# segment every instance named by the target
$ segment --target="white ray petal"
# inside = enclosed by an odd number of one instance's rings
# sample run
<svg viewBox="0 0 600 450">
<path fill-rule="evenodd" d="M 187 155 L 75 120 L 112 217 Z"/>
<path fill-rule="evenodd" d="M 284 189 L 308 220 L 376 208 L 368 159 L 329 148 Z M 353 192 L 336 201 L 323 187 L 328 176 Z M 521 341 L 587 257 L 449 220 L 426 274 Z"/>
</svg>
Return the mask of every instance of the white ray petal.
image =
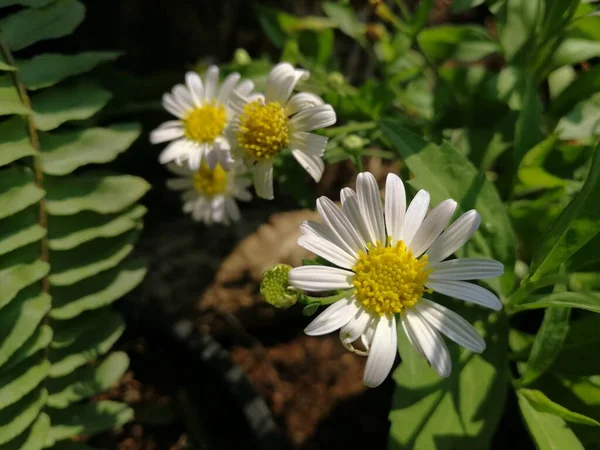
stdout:
<svg viewBox="0 0 600 450">
<path fill-rule="evenodd" d="M 359 250 L 366 249 L 366 244 L 365 242 L 344 213 L 328 198 L 323 196 L 317 199 L 317 208 L 323 220 L 337 237 L 341 247 L 350 254 L 357 255 Z"/>
<path fill-rule="evenodd" d="M 354 276 L 353 272 L 333 267 L 312 265 L 307 265 L 294 268 L 289 271 L 289 281 L 290 285 L 302 290 L 313 292 L 317 292 L 351 288 Z"/>
<path fill-rule="evenodd" d="M 172 89 L 172 94 L 174 98 L 178 103 L 180 105 L 185 108 L 186 111 L 194 109 L 194 103 L 190 93 L 188 89 L 184 85 L 178 84 Z"/>
<path fill-rule="evenodd" d="M 369 235 L 369 241 L 375 244 L 378 240 L 382 245 L 386 245 L 386 238 L 382 204 L 378 186 L 374 176 L 368 172 L 358 174 L 356 183 L 357 187 L 357 196 L 361 215 L 366 225 Z"/>
<path fill-rule="evenodd" d="M 450 375 L 452 367 L 451 359 L 446 345 L 440 334 L 424 320 L 416 309 L 410 308 L 405 312 L 404 320 L 408 321 L 413 333 L 415 339 L 419 342 L 419 346 L 432 368 L 442 377 L 446 377 Z"/>
<path fill-rule="evenodd" d="M 414 236 L 409 245 L 415 257 L 419 257 L 427 250 L 443 231 L 448 224 L 456 208 L 457 204 L 453 199 L 447 199 L 433 208 L 423 221 L 417 232 Z"/>
<path fill-rule="evenodd" d="M 426 286 L 442 294 L 458 299 L 473 303 L 496 310 L 500 310 L 502 308 L 502 304 L 496 295 L 486 289 L 474 284 L 462 281 L 434 280 L 428 280 Z"/>
<path fill-rule="evenodd" d="M 392 238 L 391 243 L 393 246 L 402 236 L 402 230 L 406 208 L 406 197 L 404 185 L 401 180 L 396 174 L 389 173 L 386 180 L 385 203 L 385 219 L 387 236 Z"/>
<path fill-rule="evenodd" d="M 391 370 L 396 357 L 397 347 L 396 320 L 394 316 L 388 317 L 385 316 L 380 318 L 377 324 L 366 365 L 364 375 L 364 381 L 367 386 L 371 387 L 375 387 L 381 384 L 386 378 Z"/>
<path fill-rule="evenodd" d="M 432 271 L 429 275 L 429 279 L 452 280 L 468 280 L 487 279 L 502 276 L 504 272 L 504 268 L 503 264 L 495 260 L 480 258 L 463 258 L 440 262 L 429 266 Z"/>
<path fill-rule="evenodd" d="M 254 168 L 254 185 L 257 196 L 266 199 L 274 199 L 273 190 L 273 168 L 272 161 L 264 161 L 256 164 Z"/>
<path fill-rule="evenodd" d="M 357 312 L 358 308 L 353 300 L 343 299 L 333 304 L 328 307 L 321 313 L 306 327 L 304 331 L 307 335 L 316 336 L 326 334 L 336 330 L 347 324 Z"/>
<path fill-rule="evenodd" d="M 350 344 L 359 339 L 364 332 L 369 323 L 371 318 L 370 314 L 360 307 L 357 312 L 347 324 L 343 326 L 340 330 L 340 339 L 344 345 Z"/>
<path fill-rule="evenodd" d="M 162 165 L 170 162 L 176 160 L 181 153 L 186 151 L 186 139 L 179 139 L 174 141 L 173 141 L 160 153 L 159 157 L 159 161 Z"/>
<path fill-rule="evenodd" d="M 301 150 L 311 155 L 323 156 L 327 144 L 328 138 L 307 132 L 298 132 L 290 135 L 290 148 Z"/>
<path fill-rule="evenodd" d="M 308 250 L 324 258 L 328 261 L 342 268 L 351 269 L 354 265 L 356 261 L 356 258 L 349 254 L 333 243 L 321 237 L 308 235 L 303 235 L 298 238 L 297 243 Z"/>
<path fill-rule="evenodd" d="M 283 62 L 276 65 L 270 72 L 265 85 L 265 98 L 267 102 L 277 102 L 284 108 L 289 99 L 291 94 L 297 83 L 301 80 L 307 79 L 310 75 L 307 71 L 296 69 L 288 63 Z"/>
<path fill-rule="evenodd" d="M 311 93 L 304 92 L 293 95 L 285 107 L 285 113 L 288 117 L 310 107 L 324 104 L 324 101 L 318 96 Z"/>
<path fill-rule="evenodd" d="M 217 102 L 223 105 L 228 105 L 229 99 L 237 84 L 241 77 L 239 73 L 230 73 L 224 80 L 219 89 L 217 97 Z"/>
<path fill-rule="evenodd" d="M 162 99 L 162 104 L 165 109 L 170 113 L 178 118 L 183 119 L 186 113 L 186 109 L 177 102 L 170 93 L 164 93 Z"/>
<path fill-rule="evenodd" d="M 168 127 L 162 125 L 150 133 L 150 141 L 152 144 L 156 144 L 174 140 L 179 138 L 184 135 L 184 130 L 179 121 L 177 121 L 178 126 L 174 126 Z"/>
<path fill-rule="evenodd" d="M 335 124 L 336 120 L 336 115 L 331 105 L 326 104 L 309 107 L 294 115 L 288 122 L 289 131 L 292 135 L 297 132 L 305 132 L 312 131 L 316 129 L 324 128 Z"/>
<path fill-rule="evenodd" d="M 207 70 L 204 78 L 205 82 L 204 91 L 204 96 L 205 102 L 215 99 L 217 95 L 219 82 L 219 68 L 216 66 L 210 66 Z"/>
<path fill-rule="evenodd" d="M 427 213 L 430 200 L 430 196 L 428 192 L 424 190 L 420 190 L 415 196 L 408 207 L 405 216 L 404 223 L 401 235 L 403 240 L 408 247 L 419 229 Z"/>
<path fill-rule="evenodd" d="M 195 72 L 187 72 L 185 76 L 186 81 L 186 85 L 189 91 L 194 104 L 197 107 L 202 105 L 204 97 L 204 87 L 200 76 Z"/>
<path fill-rule="evenodd" d="M 343 211 L 346 216 L 352 225 L 362 238 L 365 243 L 370 242 L 370 236 L 367 225 L 361 214 L 357 196 L 351 188 L 344 188 L 341 192 L 341 199 Z"/>
<path fill-rule="evenodd" d="M 481 219 L 478 213 L 474 210 L 469 210 L 461 216 L 436 239 L 433 244 L 426 253 L 430 264 L 434 264 L 443 260 L 455 252 L 466 243 L 479 227 Z"/>
<path fill-rule="evenodd" d="M 313 155 L 301 150 L 297 149 L 292 149 L 292 153 L 294 157 L 297 161 L 315 181 L 315 182 L 319 182 L 323 174 L 325 167 L 324 163 L 320 155 Z"/>
</svg>

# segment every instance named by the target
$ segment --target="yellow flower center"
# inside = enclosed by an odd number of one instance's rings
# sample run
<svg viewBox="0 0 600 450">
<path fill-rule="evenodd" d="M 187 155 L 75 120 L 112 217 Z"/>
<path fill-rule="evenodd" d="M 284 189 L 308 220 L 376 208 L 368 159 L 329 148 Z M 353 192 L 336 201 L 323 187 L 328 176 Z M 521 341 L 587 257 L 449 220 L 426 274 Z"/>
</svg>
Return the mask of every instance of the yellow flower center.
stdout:
<svg viewBox="0 0 600 450">
<path fill-rule="evenodd" d="M 426 255 L 418 259 L 413 256 L 411 250 L 407 248 L 403 241 L 399 241 L 393 246 L 382 246 L 378 240 L 376 245 L 368 243 L 368 250 L 359 252 L 358 260 L 353 268 L 355 275 L 353 284 L 356 299 L 370 312 L 383 316 L 398 313 L 404 309 L 415 305 L 425 290 L 424 285 L 430 272 L 427 268 L 428 264 Z"/>
<path fill-rule="evenodd" d="M 264 103 L 260 100 L 256 100 L 245 105 L 243 113 L 239 119 L 238 141 L 240 145 L 246 152 L 251 157 L 255 160 L 267 160 L 275 156 L 283 149 L 289 145 L 288 119 L 281 105 L 277 102 L 272 102 Z"/>
<path fill-rule="evenodd" d="M 192 111 L 183 119 L 185 132 L 185 136 L 189 139 L 203 143 L 211 143 L 222 134 L 226 124 L 227 114 L 224 106 L 215 104 L 207 104 L 198 107 Z"/>
<path fill-rule="evenodd" d="M 201 165 L 193 177 L 193 183 L 194 187 L 198 193 L 209 197 L 224 193 L 227 187 L 228 174 L 218 163 L 214 169 L 210 169 L 206 162 L 202 161 Z"/>
</svg>

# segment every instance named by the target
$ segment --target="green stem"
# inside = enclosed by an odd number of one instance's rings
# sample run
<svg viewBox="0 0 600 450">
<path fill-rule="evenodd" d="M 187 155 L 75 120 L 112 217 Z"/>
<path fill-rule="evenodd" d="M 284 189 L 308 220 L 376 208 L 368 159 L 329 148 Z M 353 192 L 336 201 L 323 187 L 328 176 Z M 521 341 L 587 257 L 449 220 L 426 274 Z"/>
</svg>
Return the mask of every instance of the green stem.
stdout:
<svg viewBox="0 0 600 450">
<path fill-rule="evenodd" d="M 525 280 L 520 288 L 508 297 L 505 309 L 507 314 L 511 315 L 517 312 L 516 306 L 528 296 L 537 290 L 544 287 L 561 283 L 565 284 L 569 281 L 567 277 L 560 275 L 553 275 L 534 281 Z"/>
<path fill-rule="evenodd" d="M 345 125 L 337 127 L 330 128 L 323 130 L 323 134 L 329 137 L 339 136 L 345 134 L 361 131 L 365 131 L 374 129 L 377 127 L 377 123 L 373 121 L 367 122 L 360 122 L 352 123 Z"/>
<path fill-rule="evenodd" d="M 314 304 L 316 303 L 320 305 L 328 305 L 334 303 L 339 300 L 346 298 L 352 293 L 352 289 L 349 289 L 332 296 L 322 297 L 314 297 L 306 295 L 302 296 L 302 300 L 307 304 Z"/>
</svg>

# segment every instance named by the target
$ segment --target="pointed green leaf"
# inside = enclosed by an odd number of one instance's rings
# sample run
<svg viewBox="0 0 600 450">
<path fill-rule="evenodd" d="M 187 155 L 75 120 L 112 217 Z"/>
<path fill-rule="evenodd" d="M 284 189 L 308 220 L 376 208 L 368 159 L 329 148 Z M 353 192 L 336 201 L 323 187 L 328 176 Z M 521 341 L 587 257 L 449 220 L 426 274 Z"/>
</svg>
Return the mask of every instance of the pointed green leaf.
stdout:
<svg viewBox="0 0 600 450">
<path fill-rule="evenodd" d="M 88 119 L 96 113 L 106 105 L 112 96 L 110 92 L 98 86 L 87 83 L 79 83 L 72 86 L 62 86 L 45 90 L 38 94 L 34 95 L 31 99 L 33 111 L 33 119 L 36 125 L 37 129 L 44 131 L 53 130 L 68 121 Z"/>
<path fill-rule="evenodd" d="M 493 312 L 486 322 L 484 332 L 487 347 L 481 356 L 460 348 L 454 343 L 448 342 L 453 364 L 452 372 L 448 378 L 440 378 L 428 364 L 424 357 L 413 348 L 399 325 L 399 350 L 403 361 L 393 375 L 396 385 L 389 418 L 391 422 L 388 448 L 407 449 L 488 448 L 503 410 L 506 387 L 506 376 L 505 372 L 507 353 L 506 342 L 507 322 L 505 316 Z M 470 322 L 478 316 L 474 308 L 461 307 L 458 312 Z"/>
<path fill-rule="evenodd" d="M 542 123 L 542 105 L 538 96 L 538 86 L 535 77 L 529 77 L 525 82 L 523 106 L 519 114 L 515 127 L 515 135 L 513 149 L 513 170 L 517 171 L 522 159 L 526 153 L 540 142 L 543 138 L 541 129 Z"/>
<path fill-rule="evenodd" d="M 53 334 L 52 328 L 46 325 L 42 325 L 41 327 L 37 328 L 32 336 L 28 338 L 24 344 L 14 353 L 2 367 L 2 371 L 9 370 L 19 364 L 23 361 L 41 350 L 46 348 L 51 343 Z"/>
<path fill-rule="evenodd" d="M 538 411 L 534 408 L 526 397 L 517 390 L 518 401 L 525 423 L 536 445 L 539 450 L 555 450 L 559 449 L 580 450 L 585 450 L 581 443 L 573 432 L 568 426 L 563 419 L 553 414 Z"/>
<path fill-rule="evenodd" d="M 40 54 L 29 60 L 17 61 L 20 78 L 29 90 L 35 90 L 53 85 L 69 77 L 87 72 L 104 62 L 113 61 L 119 56 L 119 53 L 113 52 L 86 52 L 73 55 L 67 55 L 55 53 Z"/>
<path fill-rule="evenodd" d="M 600 373 L 600 359 L 590 355 L 595 355 L 600 344 L 600 335 L 598 331 L 600 328 L 600 316 L 596 314 L 591 314 L 585 316 L 578 320 L 572 322 L 569 332 L 561 350 L 552 367 L 552 372 L 567 375 L 595 375 Z"/>
<path fill-rule="evenodd" d="M 0 27 L 3 32 L 3 39 L 8 47 L 14 51 L 22 49 L 40 41 L 62 37 L 69 34 L 83 21 L 85 14 L 85 8 L 81 3 L 75 0 L 58 0 L 40 9 L 24 9 L 9 16 L 0 22 Z"/>
<path fill-rule="evenodd" d="M 31 426 L 29 430 L 7 444 L 0 446 L 0 450 L 40 450 L 44 447 L 44 443 L 50 430 L 50 419 L 44 412 L 38 415 L 36 421 Z"/>
<path fill-rule="evenodd" d="M 88 330 L 92 328 L 98 328 L 101 323 L 106 323 L 112 320 L 117 320 L 118 313 L 108 307 L 104 308 L 88 311 L 81 314 L 68 320 L 54 320 L 53 327 L 54 336 L 50 345 L 54 349 L 59 349 L 67 347 L 73 344 Z"/>
<path fill-rule="evenodd" d="M 12 370 L 0 375 L 0 410 L 15 403 L 38 386 L 46 377 L 50 367 L 50 363 L 46 360 L 41 360 L 35 356 L 36 361 L 27 360 Z"/>
<path fill-rule="evenodd" d="M 7 71 L 12 72 L 18 70 L 16 67 L 10 65 L 5 62 L 1 55 L 0 56 L 0 70 L 3 71 Z"/>
<path fill-rule="evenodd" d="M 535 309 L 554 307 L 569 307 L 582 309 L 598 313 L 600 313 L 600 294 L 572 292 L 564 292 L 545 295 L 530 295 L 513 307 L 513 312 Z"/>
<path fill-rule="evenodd" d="M 446 60 L 455 60 L 467 62 L 477 61 L 500 50 L 498 44 L 490 37 L 485 28 L 474 25 L 442 25 L 423 29 L 419 34 L 417 39 L 424 54 L 431 60 L 436 63 L 440 63 Z"/>
<path fill-rule="evenodd" d="M 0 316 L 0 367 L 27 342 L 29 338 L 33 335 L 42 319 L 50 308 L 51 300 L 49 294 L 42 294 L 35 297 L 27 297 L 23 295 L 14 300 L 10 305 L 2 309 Z"/>
<path fill-rule="evenodd" d="M 42 167 L 44 172 L 51 175 L 65 175 L 84 165 L 105 163 L 113 160 L 122 152 L 127 149 L 140 134 L 142 128 L 137 124 L 121 124 L 108 128 L 93 128 L 54 134 L 44 134 L 40 136 L 42 152 Z"/>
<path fill-rule="evenodd" d="M 45 389 L 38 389 L 30 393 L 18 402 L 0 411 L 0 445 L 10 441 L 25 431 L 34 421 L 43 407 L 46 401 L 47 393 Z"/>
<path fill-rule="evenodd" d="M 458 202 L 458 212 L 464 212 L 474 207 L 483 219 L 479 231 L 472 239 L 476 254 L 501 261 L 505 266 L 505 272 L 501 280 L 502 293 L 507 293 L 512 289 L 514 260 L 516 256 L 515 237 L 505 207 L 493 184 L 486 179 L 484 174 L 479 172 L 471 163 L 448 144 L 444 144 L 440 147 L 434 144 L 429 144 L 418 136 L 389 120 L 384 120 L 381 124 L 381 128 L 415 177 L 409 182 L 417 188 L 429 190 L 433 205 L 451 197 Z M 495 288 L 498 288 L 493 279 L 490 284 Z"/>
<path fill-rule="evenodd" d="M 73 345 L 63 349 L 51 350 L 49 356 L 52 366 L 48 375 L 53 378 L 62 377 L 69 374 L 74 370 L 82 366 L 108 352 L 112 346 L 122 334 L 125 328 L 125 324 L 121 318 L 117 317 L 116 319 L 89 330 Z"/>
<path fill-rule="evenodd" d="M 28 170 L 17 168 L 6 169 L 0 170 L 0 219 L 7 217 L 16 213 L 39 201 L 44 195 L 44 191 L 34 185 L 32 173 Z"/>
<path fill-rule="evenodd" d="M 52 438 L 57 441 L 63 440 L 78 435 L 92 436 L 100 432 L 121 426 L 133 418 L 133 410 L 126 405 L 121 403 L 110 401 L 101 401 L 97 403 L 92 403 L 74 406 L 65 410 L 52 411 L 50 415 L 52 424 L 51 433 Z"/>
<path fill-rule="evenodd" d="M 0 116 L 16 114 L 24 115 L 29 113 L 29 109 L 23 105 L 16 90 L 7 77 L 0 78 Z"/>
<path fill-rule="evenodd" d="M 136 287 L 142 280 L 147 272 L 143 263 L 138 261 L 129 263 L 67 287 L 54 287 L 53 292 L 56 301 L 50 314 L 52 318 L 59 320 L 66 320 L 75 317 L 85 311 L 94 310 L 108 305 L 122 297 Z"/>
<path fill-rule="evenodd" d="M 587 416 L 572 411 L 552 401 L 542 392 L 538 390 L 526 389 L 519 389 L 518 394 L 526 398 L 530 405 L 538 412 L 554 414 L 568 422 L 596 426 L 600 426 L 599 422 Z"/>
<path fill-rule="evenodd" d="M 46 230 L 37 224 L 37 220 L 36 213 L 34 208 L 28 208 L 14 215 L 0 221 L 0 255 L 6 254 L 16 249 L 40 240 L 46 235 Z"/>
<path fill-rule="evenodd" d="M 356 15 L 350 6 L 346 5 L 337 4 L 333 2 L 323 2 L 321 6 L 326 16 L 332 20 L 343 33 L 354 39 L 362 45 L 366 45 L 366 41 L 365 36 L 366 26 L 359 21 Z"/>
<path fill-rule="evenodd" d="M 49 278 L 51 286 L 69 286 L 116 266 L 130 254 L 139 236 L 139 228 L 115 238 L 94 240 L 72 250 L 51 252 L 51 257 L 53 262 L 51 274 Z"/>
<path fill-rule="evenodd" d="M 149 184 L 140 178 L 132 176 L 95 176 L 90 174 L 83 177 L 75 177 L 47 178 L 45 186 L 47 190 L 47 210 L 52 215 L 71 215 L 83 211 L 92 211 L 104 214 L 116 213 L 125 209 L 141 198 L 150 188 Z"/>
<path fill-rule="evenodd" d="M 39 8 L 45 6 L 50 3 L 54 2 L 56 0 L 0 0 L 0 8 L 3 7 L 17 5 L 30 6 L 28 7 Z"/>
<path fill-rule="evenodd" d="M 118 214 L 104 215 L 88 211 L 84 211 L 72 216 L 51 216 L 49 219 L 50 238 L 49 245 L 52 250 L 69 250 L 91 240 L 98 238 L 114 237 L 139 226 L 141 217 L 146 213 L 146 208 L 140 205 L 134 207 L 122 214 Z"/>
<path fill-rule="evenodd" d="M 0 166 L 6 165 L 24 157 L 34 155 L 36 152 L 31 143 L 25 127 L 25 121 L 20 116 L 12 119 L 7 120 L 0 124 Z"/>
<path fill-rule="evenodd" d="M 587 71 L 581 72 L 575 80 L 559 94 L 557 98 L 552 102 L 548 113 L 557 120 L 564 116 L 572 110 L 578 102 L 589 98 L 600 91 L 600 66 L 596 65 Z"/>
<path fill-rule="evenodd" d="M 20 291 L 31 284 L 41 279 L 48 274 L 50 267 L 48 263 L 38 260 L 28 264 L 18 264 L 0 271 L 0 285 L 2 288 L 0 291 L 0 308 L 11 302 Z"/>
<path fill-rule="evenodd" d="M 594 152 L 591 166 L 583 188 L 573 199 L 543 237 L 533 257 L 530 269 L 531 276 L 530 280 L 535 281 L 556 271 L 563 262 L 567 260 L 595 236 L 600 232 L 600 209 L 597 205 L 600 194 L 600 151 L 597 146 Z"/>
<path fill-rule="evenodd" d="M 129 363 L 129 359 L 124 352 L 114 352 L 106 357 L 99 365 L 81 368 L 62 378 L 49 380 L 47 387 L 49 394 L 47 403 L 49 407 L 62 409 L 67 407 L 74 403 L 109 389 L 117 383 L 127 370 Z"/>
</svg>

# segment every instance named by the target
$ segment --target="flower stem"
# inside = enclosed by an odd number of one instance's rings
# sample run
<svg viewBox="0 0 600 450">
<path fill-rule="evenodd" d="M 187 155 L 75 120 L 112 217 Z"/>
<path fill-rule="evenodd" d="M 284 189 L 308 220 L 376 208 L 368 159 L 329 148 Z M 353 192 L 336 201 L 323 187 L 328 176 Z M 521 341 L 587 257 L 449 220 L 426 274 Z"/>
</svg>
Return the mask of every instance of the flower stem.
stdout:
<svg viewBox="0 0 600 450">
<path fill-rule="evenodd" d="M 322 305 L 328 305 L 334 303 L 339 300 L 349 297 L 352 293 L 352 289 L 348 289 L 337 294 L 331 296 L 323 297 L 315 297 L 304 295 L 301 297 L 301 301 L 307 304 L 312 304 L 316 303 Z"/>
</svg>

